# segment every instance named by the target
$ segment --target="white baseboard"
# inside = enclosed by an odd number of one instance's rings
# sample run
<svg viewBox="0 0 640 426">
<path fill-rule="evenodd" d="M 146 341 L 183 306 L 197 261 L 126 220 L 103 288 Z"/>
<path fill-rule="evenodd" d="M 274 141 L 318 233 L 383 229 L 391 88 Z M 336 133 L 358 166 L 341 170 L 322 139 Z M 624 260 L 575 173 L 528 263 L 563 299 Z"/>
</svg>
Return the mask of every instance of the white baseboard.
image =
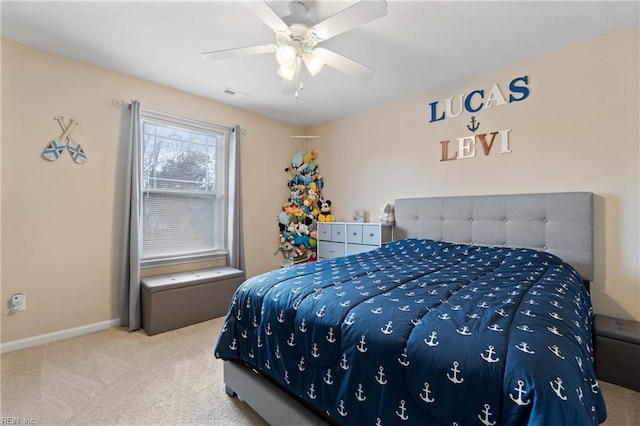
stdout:
<svg viewBox="0 0 640 426">
<path fill-rule="evenodd" d="M 69 338 L 88 334 L 118 326 L 120 325 L 120 319 L 118 318 L 101 322 L 73 328 L 45 334 L 17 340 L 0 344 L 0 353 L 8 352 L 44 344 Z"/>
</svg>

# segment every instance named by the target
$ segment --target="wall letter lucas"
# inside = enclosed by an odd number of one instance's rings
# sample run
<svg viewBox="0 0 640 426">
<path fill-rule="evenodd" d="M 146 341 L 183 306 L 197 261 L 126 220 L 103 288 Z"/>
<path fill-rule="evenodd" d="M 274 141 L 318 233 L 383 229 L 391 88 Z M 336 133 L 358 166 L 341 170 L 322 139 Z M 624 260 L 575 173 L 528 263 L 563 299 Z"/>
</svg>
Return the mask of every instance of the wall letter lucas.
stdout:
<svg viewBox="0 0 640 426">
<path fill-rule="evenodd" d="M 498 83 L 494 83 L 489 90 L 479 89 L 471 91 L 467 93 L 448 98 L 444 100 L 445 108 L 439 110 L 439 105 L 440 101 L 436 101 L 429 103 L 430 109 L 430 118 L 429 122 L 443 121 L 447 118 L 454 118 L 460 116 L 463 111 L 473 114 L 481 110 L 487 109 L 497 106 L 502 106 L 514 102 L 519 102 L 527 99 L 530 93 L 528 86 L 528 75 L 513 78 L 508 85 L 508 97 L 505 97 Z M 454 98 L 459 106 L 458 111 L 453 111 Z"/>
</svg>

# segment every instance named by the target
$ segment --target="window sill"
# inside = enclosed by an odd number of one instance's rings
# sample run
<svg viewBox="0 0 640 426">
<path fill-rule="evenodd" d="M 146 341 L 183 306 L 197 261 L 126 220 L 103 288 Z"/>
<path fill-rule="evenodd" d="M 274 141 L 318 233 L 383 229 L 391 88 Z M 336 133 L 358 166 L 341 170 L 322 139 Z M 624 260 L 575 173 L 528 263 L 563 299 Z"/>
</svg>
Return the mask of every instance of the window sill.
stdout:
<svg viewBox="0 0 640 426">
<path fill-rule="evenodd" d="M 227 254 L 226 250 L 214 254 L 210 253 L 199 255 L 180 256 L 167 258 L 162 258 L 142 260 L 141 263 L 141 269 L 144 270 L 161 267 L 207 262 L 213 262 L 218 263 L 222 261 L 226 262 Z"/>
</svg>

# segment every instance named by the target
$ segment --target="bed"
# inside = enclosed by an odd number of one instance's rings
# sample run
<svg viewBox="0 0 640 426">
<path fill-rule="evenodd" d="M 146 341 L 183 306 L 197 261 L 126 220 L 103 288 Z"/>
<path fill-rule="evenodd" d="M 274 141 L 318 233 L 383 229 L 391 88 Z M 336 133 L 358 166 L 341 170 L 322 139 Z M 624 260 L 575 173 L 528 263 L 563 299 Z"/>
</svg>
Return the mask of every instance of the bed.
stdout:
<svg viewBox="0 0 640 426">
<path fill-rule="evenodd" d="M 398 199 L 395 205 L 395 240 L 373 251 L 276 270 L 250 278 L 237 288 L 215 348 L 215 356 L 225 360 L 224 377 L 227 393 L 243 399 L 271 424 L 429 425 L 522 425 L 599 424 L 606 419 L 606 409 L 593 368 L 592 329 L 593 314 L 587 284 L 593 277 L 593 193 L 575 192 L 571 193 L 526 194 Z"/>
</svg>

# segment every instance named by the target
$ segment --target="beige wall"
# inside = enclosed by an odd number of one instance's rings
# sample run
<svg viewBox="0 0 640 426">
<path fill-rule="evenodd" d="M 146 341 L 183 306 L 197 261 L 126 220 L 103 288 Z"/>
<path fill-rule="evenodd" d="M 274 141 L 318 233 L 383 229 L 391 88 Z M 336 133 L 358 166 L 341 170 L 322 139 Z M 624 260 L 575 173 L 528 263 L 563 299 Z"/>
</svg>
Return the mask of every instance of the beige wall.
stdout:
<svg viewBox="0 0 640 426">
<path fill-rule="evenodd" d="M 277 267 L 281 259 L 272 255 L 277 243 L 276 215 L 286 194 L 285 176 L 279 165 L 285 165 L 291 154 L 291 134 L 300 134 L 301 129 L 230 107 L 6 40 L 2 40 L 2 205 L 2 280 L 0 300 L 2 304 L 2 341 L 5 342 L 118 318 L 121 212 L 116 184 L 122 176 L 118 166 L 119 135 L 122 111 L 104 105 L 110 99 L 140 100 L 143 108 L 183 116 L 227 126 L 238 124 L 248 132 L 242 145 L 245 238 L 248 275 L 252 275 Z M 66 153 L 54 163 L 43 160 L 40 155 L 50 140 L 60 136 L 61 132 L 53 117 L 58 115 L 78 120 L 80 124 L 72 132 L 73 139 L 82 144 L 88 157 L 87 163 L 77 166 Z M 8 301 L 14 292 L 24 292 L 27 297 L 27 310 L 7 317 Z M 268 165 L 278 165 L 272 172 L 265 172 Z"/>
<path fill-rule="evenodd" d="M 338 220 L 349 219 L 353 210 L 364 208 L 375 221 L 382 205 L 401 197 L 576 191 L 591 191 L 597 194 L 595 205 L 595 279 L 591 287 L 595 312 L 640 321 L 640 217 L 639 198 L 640 192 L 639 29 L 635 26 L 560 50 L 488 72 L 473 78 L 313 128 L 311 132 L 321 136 L 320 150 L 326 186 L 324 195 L 333 201 L 332 211 Z M 479 147 L 475 158 L 442 162 L 440 141 L 450 140 L 450 154 L 456 147 L 456 138 L 472 134 L 466 128 L 472 114 L 466 112 L 458 117 L 430 123 L 429 103 L 479 89 L 489 91 L 495 82 L 508 94 L 508 83 L 515 77 L 529 75 L 530 96 L 524 101 L 479 111 L 475 115 L 481 126 L 476 134 L 510 128 L 511 154 L 499 154 L 499 145 L 486 157 Z"/>
<path fill-rule="evenodd" d="M 639 32 L 637 26 L 443 87 L 311 129 L 297 129 L 276 121 L 2 39 L 1 172 L 2 196 L 0 202 L 2 343 L 118 318 L 118 287 L 120 215 L 117 189 L 120 110 L 105 107 L 107 99 L 139 99 L 145 108 L 246 129 L 242 152 L 245 243 L 249 276 L 277 267 L 281 257 L 272 255 L 277 243 L 276 215 L 287 193 L 283 170 L 297 146 L 289 136 L 306 132 L 322 136 L 312 147 L 319 151 L 318 162 L 326 183 L 324 195 L 333 201 L 333 212 L 341 221 L 349 218 L 352 210 L 363 208 L 376 220 L 380 206 L 399 197 L 564 191 L 592 191 L 597 193 L 595 243 L 597 261 L 592 293 L 596 312 L 640 321 L 640 206 Z M 531 93 L 526 101 L 477 112 L 480 133 L 509 128 L 512 153 L 500 155 L 495 146 L 488 157 L 478 151 L 476 158 L 442 162 L 440 141 L 450 139 L 453 150 L 456 138 L 470 134 L 466 129 L 471 113 L 429 124 L 428 103 L 478 89 L 489 90 L 494 82 L 504 89 L 511 78 L 528 74 Z M 49 141 L 60 134 L 55 115 L 76 118 L 80 123 L 72 136 L 85 147 L 89 161 L 78 166 L 66 155 L 52 163 L 39 157 Z M 7 317 L 7 301 L 15 291 L 27 294 L 27 311 Z"/>
</svg>

